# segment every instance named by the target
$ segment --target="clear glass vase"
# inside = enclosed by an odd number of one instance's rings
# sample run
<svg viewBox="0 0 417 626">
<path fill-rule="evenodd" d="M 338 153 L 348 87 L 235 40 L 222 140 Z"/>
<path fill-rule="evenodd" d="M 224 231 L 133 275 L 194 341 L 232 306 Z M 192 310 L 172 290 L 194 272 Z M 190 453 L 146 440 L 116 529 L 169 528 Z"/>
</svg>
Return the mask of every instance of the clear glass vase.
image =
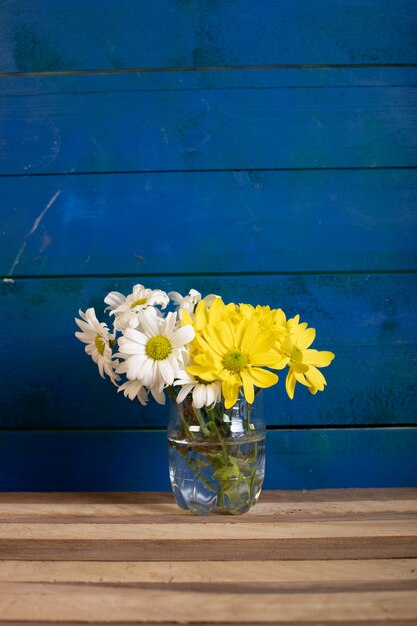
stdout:
<svg viewBox="0 0 417 626">
<path fill-rule="evenodd" d="M 210 513 L 239 515 L 248 511 L 256 502 L 260 494 L 264 477 L 265 463 L 265 426 L 263 420 L 261 395 L 257 394 L 255 401 L 251 406 L 244 398 L 239 398 L 233 407 L 226 409 L 223 403 L 219 403 L 211 409 L 204 407 L 200 409 L 193 408 L 190 396 L 181 405 L 173 401 L 171 405 L 168 435 L 170 480 L 176 501 L 180 507 L 198 515 L 205 515 Z"/>
</svg>

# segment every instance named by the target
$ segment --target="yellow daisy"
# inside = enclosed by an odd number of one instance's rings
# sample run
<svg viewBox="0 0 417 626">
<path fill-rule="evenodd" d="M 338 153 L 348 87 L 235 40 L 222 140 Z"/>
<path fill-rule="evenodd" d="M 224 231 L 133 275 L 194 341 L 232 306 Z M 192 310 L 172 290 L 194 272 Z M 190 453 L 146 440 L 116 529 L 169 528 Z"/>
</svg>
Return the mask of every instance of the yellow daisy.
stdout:
<svg viewBox="0 0 417 626">
<path fill-rule="evenodd" d="M 315 328 L 308 328 L 306 323 L 299 324 L 299 316 L 297 316 L 289 321 L 290 335 L 281 342 L 280 349 L 284 359 L 289 368 L 286 379 L 286 390 L 289 397 L 293 400 L 296 383 L 298 382 L 308 387 L 309 391 L 314 395 L 319 391 L 323 391 L 326 384 L 326 379 L 317 367 L 325 367 L 329 365 L 335 356 L 332 352 L 326 351 L 318 351 L 314 349 L 308 349 L 315 339 L 316 333 Z"/>
<path fill-rule="evenodd" d="M 196 339 L 197 351 L 194 355 L 194 364 L 186 368 L 189 373 L 209 382 L 218 379 L 222 380 L 222 389 L 226 408 L 233 406 L 238 398 L 240 388 L 243 387 L 245 398 L 251 404 L 254 400 L 254 386 L 265 388 L 272 386 L 278 382 L 278 376 L 274 373 L 261 368 L 266 367 L 277 368 L 283 357 L 271 351 L 276 341 L 277 333 L 273 330 L 268 332 L 262 330 L 257 322 L 243 318 L 238 321 L 225 316 L 217 320 L 215 315 L 216 323 L 208 323 Z"/>
</svg>

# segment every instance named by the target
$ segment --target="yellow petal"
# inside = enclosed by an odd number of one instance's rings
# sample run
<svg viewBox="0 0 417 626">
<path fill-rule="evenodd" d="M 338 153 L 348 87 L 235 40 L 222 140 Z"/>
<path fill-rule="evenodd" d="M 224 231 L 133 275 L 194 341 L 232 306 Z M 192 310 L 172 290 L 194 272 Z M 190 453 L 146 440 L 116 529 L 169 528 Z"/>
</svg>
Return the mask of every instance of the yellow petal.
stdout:
<svg viewBox="0 0 417 626">
<path fill-rule="evenodd" d="M 271 332 L 266 332 L 260 333 L 253 344 L 249 353 L 250 354 L 257 352 L 266 352 L 271 349 L 274 345 L 276 341 L 277 337 L 277 332 L 271 329 Z"/>
<path fill-rule="evenodd" d="M 227 409 L 232 407 L 236 402 L 238 396 L 239 390 L 239 386 L 237 385 L 229 384 L 228 381 L 222 381 L 222 390 L 225 402 L 225 406 Z"/>
<path fill-rule="evenodd" d="M 294 399 L 294 393 L 296 382 L 296 380 L 294 374 L 291 369 L 288 372 L 286 379 L 286 390 L 288 395 L 290 399 Z"/>
<path fill-rule="evenodd" d="M 308 387 L 310 386 L 304 375 L 305 374 L 300 373 L 296 371 L 292 368 L 296 381 Z"/>
<path fill-rule="evenodd" d="M 292 362 L 291 365 L 292 370 L 295 372 L 300 373 L 304 373 L 308 371 L 310 366 L 302 363 Z"/>
<path fill-rule="evenodd" d="M 227 346 L 225 346 L 215 329 L 210 323 L 204 330 L 204 337 L 209 345 L 210 345 L 210 349 L 215 351 L 218 355 L 223 355 L 227 349 Z"/>
<path fill-rule="evenodd" d="M 290 355 L 292 351 L 293 345 L 293 343 L 290 337 L 287 337 L 281 342 L 280 347 L 281 352 L 282 352 L 287 355 Z"/>
<path fill-rule="evenodd" d="M 251 376 L 250 376 L 246 370 L 242 370 L 241 374 L 242 382 L 243 380 L 244 394 L 246 399 L 248 403 L 252 404 L 254 401 L 254 387 Z"/>
<path fill-rule="evenodd" d="M 241 343 L 247 328 L 248 324 L 249 323 L 247 319 L 243 318 L 238 322 L 235 333 L 235 347 L 239 349 L 241 348 Z"/>
<path fill-rule="evenodd" d="M 217 327 L 219 336 L 222 342 L 226 349 L 232 348 L 234 344 L 234 338 L 231 330 L 229 324 L 222 320 Z"/>
<path fill-rule="evenodd" d="M 267 353 L 258 353 L 250 357 L 250 364 L 254 366 L 259 366 L 270 367 L 274 369 L 280 369 L 280 366 L 283 360 L 283 357 L 273 352 L 269 352 Z M 288 361 L 288 357 L 284 357 L 285 360 Z M 282 366 L 284 367 L 286 363 Z"/>
<path fill-rule="evenodd" d="M 196 330 L 200 330 L 204 329 L 208 322 L 208 319 L 206 303 L 203 299 L 198 304 L 195 311 L 195 318 L 194 322 Z"/>
<path fill-rule="evenodd" d="M 304 362 L 308 363 L 315 366 L 321 367 L 325 367 L 329 365 L 335 357 L 334 353 L 327 351 L 320 351 L 309 349 L 304 351 L 303 358 Z"/>
<path fill-rule="evenodd" d="M 186 371 L 195 376 L 197 376 L 203 380 L 211 382 L 217 378 L 214 372 L 209 368 L 204 367 L 196 365 L 186 367 Z"/>
<path fill-rule="evenodd" d="M 308 371 L 305 375 L 307 380 L 312 386 L 316 388 L 320 391 L 323 391 L 326 384 L 325 378 L 321 372 L 315 366 L 310 366 Z"/>
<path fill-rule="evenodd" d="M 252 379 L 256 386 L 261 388 L 265 388 L 270 387 L 274 385 L 278 382 L 278 377 L 275 373 L 256 367 L 252 367 L 249 372 Z"/>
<path fill-rule="evenodd" d="M 211 362 L 209 358 L 206 353 L 200 354 L 202 353 L 194 355 L 194 359 L 195 363 L 201 366 L 206 366 L 211 365 Z"/>
<path fill-rule="evenodd" d="M 259 327 L 257 323 L 251 320 L 248 325 L 244 334 L 242 338 L 240 347 L 243 352 L 249 353 L 259 333 Z"/>
<path fill-rule="evenodd" d="M 194 323 L 188 311 L 187 310 L 183 310 L 182 314 L 181 323 L 182 326 L 187 325 L 194 325 Z"/>
<path fill-rule="evenodd" d="M 297 341 L 297 346 L 300 350 L 304 350 L 310 346 L 313 342 L 316 336 L 316 332 L 314 328 L 309 328 L 304 331 L 299 337 Z"/>
<path fill-rule="evenodd" d="M 208 315 L 209 319 L 209 323 L 212 325 L 217 325 L 221 318 L 222 312 L 225 306 L 221 298 L 216 298 L 212 303 L 210 307 Z"/>
</svg>

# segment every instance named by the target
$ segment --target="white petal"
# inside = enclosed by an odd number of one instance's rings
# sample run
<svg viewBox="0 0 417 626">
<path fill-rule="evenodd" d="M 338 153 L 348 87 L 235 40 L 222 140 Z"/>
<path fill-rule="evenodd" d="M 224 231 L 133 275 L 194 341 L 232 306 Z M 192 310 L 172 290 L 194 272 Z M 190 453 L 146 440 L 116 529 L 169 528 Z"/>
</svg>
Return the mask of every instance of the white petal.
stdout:
<svg viewBox="0 0 417 626">
<path fill-rule="evenodd" d="M 195 384 L 197 383 L 197 379 L 186 371 L 187 370 L 180 370 L 176 376 L 175 385 L 182 385 L 192 383 L 190 384 Z"/>
<path fill-rule="evenodd" d="M 192 289 L 189 290 L 189 296 L 199 301 L 201 298 L 201 293 L 196 290 L 192 288 Z"/>
<path fill-rule="evenodd" d="M 136 379 L 140 380 L 142 377 L 142 372 L 147 358 L 142 355 L 133 355 L 127 359 L 126 364 L 126 374 L 129 380 L 133 380 Z"/>
<path fill-rule="evenodd" d="M 139 321 L 136 314 L 131 314 L 128 325 L 130 329 L 136 329 L 139 325 Z"/>
<path fill-rule="evenodd" d="M 112 311 L 126 300 L 126 296 L 125 296 L 119 292 L 114 291 L 114 292 L 107 293 L 109 294 L 104 298 L 104 302 L 109 305 L 105 310 L 107 311 L 108 310 Z"/>
<path fill-rule="evenodd" d="M 151 388 L 150 391 L 152 395 L 157 402 L 162 405 L 165 405 L 166 400 L 165 395 L 165 393 L 163 391 L 159 391 L 155 388 Z"/>
<path fill-rule="evenodd" d="M 80 320 L 77 318 L 75 318 L 75 321 L 78 327 L 84 332 L 93 335 L 97 334 L 96 331 L 91 325 L 84 321 Z"/>
<path fill-rule="evenodd" d="M 79 332 L 75 332 L 74 334 L 77 339 L 84 343 L 93 343 L 95 338 L 94 336 L 90 336 L 84 333 Z"/>
<path fill-rule="evenodd" d="M 175 348 L 179 348 L 189 343 L 194 339 L 195 335 L 195 331 L 191 325 L 185 325 L 174 332 L 171 338 L 171 345 Z"/>
<path fill-rule="evenodd" d="M 169 304 L 169 300 L 168 296 L 165 291 L 159 290 L 146 290 L 150 292 L 148 298 L 148 303 L 149 305 L 153 305 L 155 304 L 159 305 L 164 309 Z"/>
<path fill-rule="evenodd" d="M 140 374 L 140 377 L 143 382 L 143 384 L 149 387 L 153 385 L 155 377 L 157 374 L 157 372 L 154 361 L 148 358 L 143 362 Z"/>
<path fill-rule="evenodd" d="M 207 307 L 211 307 L 210 306 L 215 299 L 219 298 L 221 297 L 214 294 L 209 294 L 204 298 L 205 304 L 206 302 Z"/>
<path fill-rule="evenodd" d="M 162 377 L 165 384 L 169 386 L 173 384 L 174 378 L 174 373 L 173 369 L 168 361 L 169 360 L 162 360 L 158 363 L 159 369 L 159 371 Z"/>
<path fill-rule="evenodd" d="M 183 299 L 183 296 L 178 292 L 172 291 L 168 293 L 169 298 L 177 305 L 179 306 L 181 303 Z"/>
<path fill-rule="evenodd" d="M 193 391 L 193 403 L 192 403 L 195 408 L 201 408 L 205 405 L 206 399 L 206 394 L 205 385 L 199 384 L 200 385 L 196 385 Z"/>
<path fill-rule="evenodd" d="M 173 335 L 175 326 L 177 319 L 177 314 L 171 312 L 167 314 L 166 320 L 164 325 L 161 329 L 161 334 L 166 337 L 169 338 Z"/>
<path fill-rule="evenodd" d="M 176 401 L 178 404 L 182 402 L 187 396 L 193 388 L 195 384 L 187 384 L 182 387 L 177 396 Z"/>
<path fill-rule="evenodd" d="M 119 340 L 119 346 L 121 350 L 124 354 L 129 355 L 144 354 L 144 346 L 128 339 L 121 337 Z"/>
<path fill-rule="evenodd" d="M 148 340 L 147 336 L 141 332 L 134 329 L 126 329 L 123 334 L 123 338 L 124 337 L 141 345 L 145 346 Z"/>
<path fill-rule="evenodd" d="M 150 313 L 149 309 L 145 311 L 140 311 L 138 314 L 139 320 L 141 324 L 143 329 L 147 335 L 151 337 L 159 335 L 159 325 L 156 317 Z"/>
</svg>

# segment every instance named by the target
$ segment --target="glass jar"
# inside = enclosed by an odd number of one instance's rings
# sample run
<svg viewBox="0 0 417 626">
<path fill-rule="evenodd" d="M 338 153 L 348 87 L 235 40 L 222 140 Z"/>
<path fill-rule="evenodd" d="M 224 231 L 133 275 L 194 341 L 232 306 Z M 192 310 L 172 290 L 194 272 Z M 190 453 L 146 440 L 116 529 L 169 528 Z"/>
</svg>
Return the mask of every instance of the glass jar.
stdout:
<svg viewBox="0 0 417 626">
<path fill-rule="evenodd" d="M 239 515 L 248 511 L 256 502 L 260 494 L 264 477 L 265 463 L 265 428 L 262 412 L 262 396 L 258 393 L 253 404 L 248 404 L 244 398 L 239 398 L 233 407 L 226 409 L 222 401 L 210 409 L 206 407 L 199 409 L 192 407 L 192 397 L 187 397 L 180 405 L 172 400 L 168 430 L 169 462 L 170 479 L 176 502 L 180 507 L 198 515 L 205 515 L 210 513 Z"/>
</svg>

